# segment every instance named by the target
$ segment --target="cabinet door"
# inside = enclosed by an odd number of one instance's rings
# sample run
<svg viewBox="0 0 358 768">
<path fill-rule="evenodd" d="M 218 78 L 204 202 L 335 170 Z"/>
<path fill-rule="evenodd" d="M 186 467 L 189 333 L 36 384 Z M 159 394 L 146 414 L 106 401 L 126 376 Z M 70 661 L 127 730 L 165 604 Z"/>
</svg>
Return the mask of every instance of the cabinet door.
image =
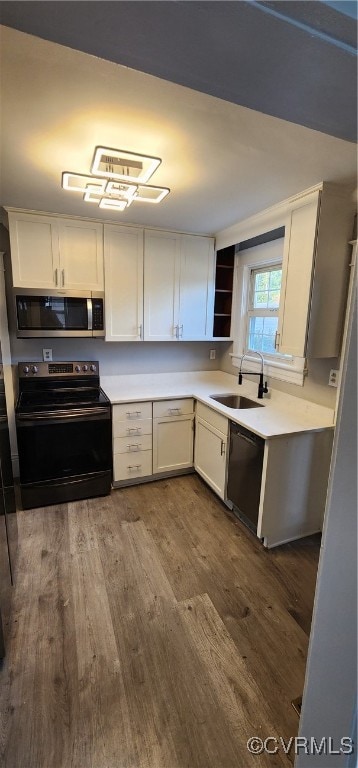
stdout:
<svg viewBox="0 0 358 768">
<path fill-rule="evenodd" d="M 218 495 L 221 499 L 225 499 L 226 495 L 226 468 L 227 436 L 200 418 L 197 418 L 196 424 L 195 447 L 195 460 L 194 465 L 196 470 Z"/>
<path fill-rule="evenodd" d="M 180 261 L 180 235 L 168 232 L 145 231 L 144 262 L 144 338 L 148 341 L 166 341 L 178 339 L 179 331 L 179 283 Z"/>
<path fill-rule="evenodd" d="M 104 232 L 105 291 L 106 295 L 105 309 L 106 321 L 106 341 L 140 341 L 143 337 L 143 229 L 112 225 L 105 225 Z"/>
<path fill-rule="evenodd" d="M 48 288 L 59 287 L 59 252 L 57 220 L 53 217 L 31 214 L 9 212 L 9 226 L 13 280 L 14 287 L 38 288 Z"/>
<path fill-rule="evenodd" d="M 153 420 L 153 473 L 157 473 L 177 470 L 193 466 L 193 431 L 194 415 L 185 415 L 177 417 L 166 417 L 158 418 Z"/>
<path fill-rule="evenodd" d="M 282 353 L 305 358 L 306 350 L 306 344 L 311 297 L 311 290 L 316 240 L 316 234 L 319 193 L 318 191 L 310 201 L 294 209 L 290 215 L 285 236 L 285 249 L 283 261 L 283 273 L 278 332 L 278 350 Z"/>
<path fill-rule="evenodd" d="M 183 340 L 204 340 L 212 337 L 213 329 L 214 295 L 214 285 L 215 281 L 214 272 L 215 253 L 214 248 L 214 239 L 205 237 L 182 235 L 181 240 L 180 296 L 179 323 L 179 338 Z"/>
<path fill-rule="evenodd" d="M 89 221 L 58 219 L 61 277 L 61 286 L 70 289 L 101 291 L 104 285 L 103 262 L 103 225 Z"/>
</svg>

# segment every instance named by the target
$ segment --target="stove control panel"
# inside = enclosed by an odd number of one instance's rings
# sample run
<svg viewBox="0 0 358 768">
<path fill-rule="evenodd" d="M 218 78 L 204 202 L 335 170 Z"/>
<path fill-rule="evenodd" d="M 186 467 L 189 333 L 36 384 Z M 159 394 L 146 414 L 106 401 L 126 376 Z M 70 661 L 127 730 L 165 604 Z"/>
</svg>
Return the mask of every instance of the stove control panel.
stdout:
<svg viewBox="0 0 358 768">
<path fill-rule="evenodd" d="M 62 376 L 66 377 L 99 376 L 99 365 L 97 361 L 75 361 L 73 362 L 60 362 L 56 363 L 52 362 L 23 362 L 18 364 L 19 379 L 23 378 L 44 377 L 48 378 Z"/>
</svg>

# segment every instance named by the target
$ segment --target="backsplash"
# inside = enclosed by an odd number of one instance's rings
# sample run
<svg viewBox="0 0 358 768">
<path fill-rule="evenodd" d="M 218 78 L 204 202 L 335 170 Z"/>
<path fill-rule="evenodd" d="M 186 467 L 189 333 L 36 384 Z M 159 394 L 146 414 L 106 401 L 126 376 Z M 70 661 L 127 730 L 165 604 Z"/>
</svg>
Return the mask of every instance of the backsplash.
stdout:
<svg viewBox="0 0 358 768">
<path fill-rule="evenodd" d="M 330 408 L 334 409 L 336 404 L 337 389 L 328 385 L 328 379 L 330 370 L 339 368 L 337 359 L 308 359 L 308 373 L 302 387 L 294 384 L 290 384 L 276 379 L 269 379 L 269 388 L 271 388 L 302 399 Z M 231 345 L 226 345 L 226 349 L 222 349 L 222 354 L 219 364 L 220 370 L 233 374 L 237 374 L 237 369 L 232 366 L 231 358 L 229 354 L 232 350 Z"/>
</svg>

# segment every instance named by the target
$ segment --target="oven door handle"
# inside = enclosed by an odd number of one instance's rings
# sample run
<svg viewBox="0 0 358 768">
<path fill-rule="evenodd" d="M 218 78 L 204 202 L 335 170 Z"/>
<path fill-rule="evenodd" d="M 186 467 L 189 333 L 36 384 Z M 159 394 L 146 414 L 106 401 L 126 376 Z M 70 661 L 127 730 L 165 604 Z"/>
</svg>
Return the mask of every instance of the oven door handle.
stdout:
<svg viewBox="0 0 358 768">
<path fill-rule="evenodd" d="M 51 424 L 61 422 L 71 423 L 86 420 L 108 420 L 111 418 L 110 409 L 106 407 L 104 408 L 97 408 L 83 409 L 74 411 L 58 412 L 50 412 L 33 414 L 19 413 L 16 414 L 16 421 L 19 426 L 30 426 L 34 427 L 46 424 Z"/>
</svg>

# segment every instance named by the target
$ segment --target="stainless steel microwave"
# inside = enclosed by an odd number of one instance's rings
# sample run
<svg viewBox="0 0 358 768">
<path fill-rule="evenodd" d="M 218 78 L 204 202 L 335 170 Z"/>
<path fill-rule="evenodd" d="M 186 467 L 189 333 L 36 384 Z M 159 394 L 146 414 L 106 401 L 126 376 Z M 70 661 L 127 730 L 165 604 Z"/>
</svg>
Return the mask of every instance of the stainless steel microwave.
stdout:
<svg viewBox="0 0 358 768">
<path fill-rule="evenodd" d="M 104 294 L 100 292 L 55 290 L 23 289 L 14 289 L 15 308 L 18 338 L 65 337 L 104 337 Z"/>
</svg>

